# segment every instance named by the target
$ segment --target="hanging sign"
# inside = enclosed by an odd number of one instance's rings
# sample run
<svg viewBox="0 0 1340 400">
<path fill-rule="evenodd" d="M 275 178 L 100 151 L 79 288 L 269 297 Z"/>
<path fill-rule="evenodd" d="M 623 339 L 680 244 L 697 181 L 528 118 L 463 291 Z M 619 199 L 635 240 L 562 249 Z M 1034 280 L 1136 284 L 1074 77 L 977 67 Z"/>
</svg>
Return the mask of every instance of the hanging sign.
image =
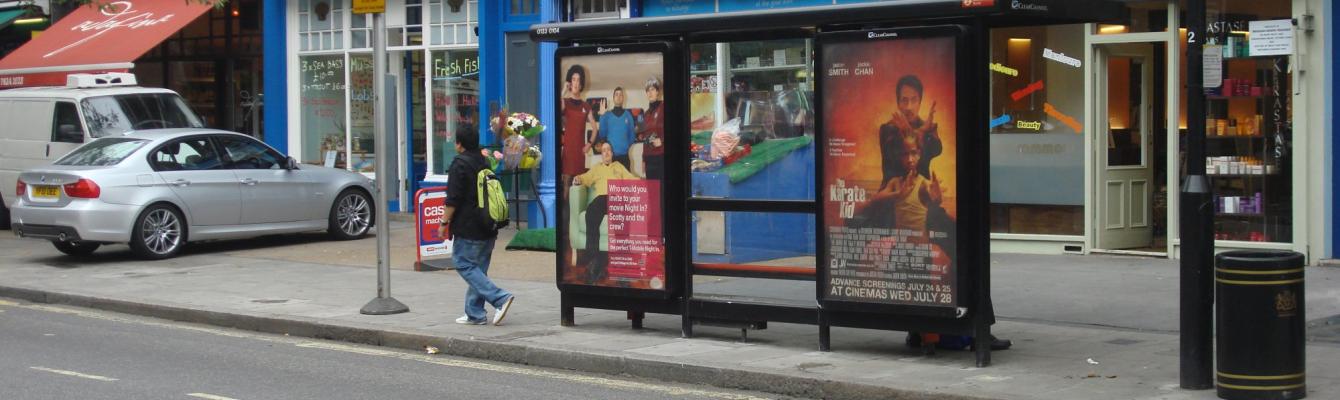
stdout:
<svg viewBox="0 0 1340 400">
<path fill-rule="evenodd" d="M 1205 45 L 1202 56 L 1203 70 L 1203 87 L 1208 88 L 1216 88 L 1221 86 L 1223 78 L 1223 54 L 1221 45 Z"/>
<path fill-rule="evenodd" d="M 1293 30 L 1292 21 L 1288 19 L 1249 22 L 1249 56 L 1266 56 L 1289 55 L 1293 53 Z"/>
<path fill-rule="evenodd" d="M 386 7 L 385 0 L 353 0 L 353 14 L 362 14 L 385 13 Z"/>
</svg>

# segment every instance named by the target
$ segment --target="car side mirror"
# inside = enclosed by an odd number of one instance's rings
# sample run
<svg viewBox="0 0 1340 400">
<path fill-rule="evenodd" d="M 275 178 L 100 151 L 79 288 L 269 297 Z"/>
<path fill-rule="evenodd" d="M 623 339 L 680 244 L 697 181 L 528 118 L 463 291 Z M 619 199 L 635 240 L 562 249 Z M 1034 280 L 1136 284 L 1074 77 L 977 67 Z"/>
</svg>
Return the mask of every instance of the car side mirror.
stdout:
<svg viewBox="0 0 1340 400">
<path fill-rule="evenodd" d="M 293 157 L 289 156 L 290 157 L 286 157 L 284 167 L 287 170 L 295 170 L 299 169 L 298 163 Z"/>
<path fill-rule="evenodd" d="M 79 143 L 77 142 L 82 142 L 83 134 L 76 125 L 70 124 L 62 124 L 58 126 L 58 134 L 63 141 Z"/>
</svg>

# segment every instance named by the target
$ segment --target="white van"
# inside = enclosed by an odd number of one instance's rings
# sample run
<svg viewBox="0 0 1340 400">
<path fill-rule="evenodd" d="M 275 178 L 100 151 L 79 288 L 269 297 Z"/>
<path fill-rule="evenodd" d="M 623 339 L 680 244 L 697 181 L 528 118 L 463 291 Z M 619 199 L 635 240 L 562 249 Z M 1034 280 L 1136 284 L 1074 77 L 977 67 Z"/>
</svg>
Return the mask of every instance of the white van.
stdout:
<svg viewBox="0 0 1340 400">
<path fill-rule="evenodd" d="M 52 162 L 90 140 L 107 136 L 121 135 L 132 130 L 163 128 L 203 128 L 201 120 L 177 93 L 167 89 L 137 87 L 133 74 L 121 73 L 102 74 L 71 74 L 65 87 L 37 87 L 0 90 L 0 229 L 8 229 L 10 224 L 8 205 L 14 201 L 18 174 L 25 170 Z"/>
</svg>

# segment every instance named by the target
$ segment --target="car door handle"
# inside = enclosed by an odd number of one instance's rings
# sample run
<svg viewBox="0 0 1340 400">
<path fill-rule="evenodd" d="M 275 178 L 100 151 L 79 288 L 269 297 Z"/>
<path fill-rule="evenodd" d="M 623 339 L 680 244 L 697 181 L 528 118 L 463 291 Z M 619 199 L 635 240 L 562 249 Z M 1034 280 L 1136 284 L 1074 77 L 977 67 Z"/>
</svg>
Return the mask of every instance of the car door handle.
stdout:
<svg viewBox="0 0 1340 400">
<path fill-rule="evenodd" d="M 257 180 L 250 178 L 244 178 L 240 180 L 241 183 L 249 186 L 253 186 L 257 184 Z"/>
<path fill-rule="evenodd" d="M 190 181 L 182 179 L 178 179 L 174 181 L 173 180 L 172 185 L 176 186 L 181 187 L 189 186 L 191 183 Z"/>
</svg>

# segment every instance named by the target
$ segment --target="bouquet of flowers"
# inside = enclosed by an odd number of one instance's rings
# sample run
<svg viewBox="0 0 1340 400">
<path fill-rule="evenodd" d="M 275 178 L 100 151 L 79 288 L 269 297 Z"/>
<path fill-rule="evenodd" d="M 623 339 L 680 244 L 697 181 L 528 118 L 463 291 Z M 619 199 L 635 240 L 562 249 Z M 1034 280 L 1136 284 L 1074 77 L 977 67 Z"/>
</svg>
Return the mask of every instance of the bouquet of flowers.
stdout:
<svg viewBox="0 0 1340 400">
<path fill-rule="evenodd" d="M 524 112 L 508 113 L 505 109 L 490 119 L 490 129 L 497 134 L 504 140 L 514 135 L 519 135 L 527 139 L 532 139 L 547 128 L 541 124 L 538 118 L 533 115 Z"/>
<path fill-rule="evenodd" d="M 532 140 L 546 129 L 535 116 L 524 112 L 509 113 L 504 109 L 494 115 L 490 120 L 490 129 L 503 141 L 503 150 L 498 159 L 502 159 L 502 167 L 508 169 L 530 169 L 538 165 L 539 155 L 539 149 L 532 145 Z"/>
</svg>

